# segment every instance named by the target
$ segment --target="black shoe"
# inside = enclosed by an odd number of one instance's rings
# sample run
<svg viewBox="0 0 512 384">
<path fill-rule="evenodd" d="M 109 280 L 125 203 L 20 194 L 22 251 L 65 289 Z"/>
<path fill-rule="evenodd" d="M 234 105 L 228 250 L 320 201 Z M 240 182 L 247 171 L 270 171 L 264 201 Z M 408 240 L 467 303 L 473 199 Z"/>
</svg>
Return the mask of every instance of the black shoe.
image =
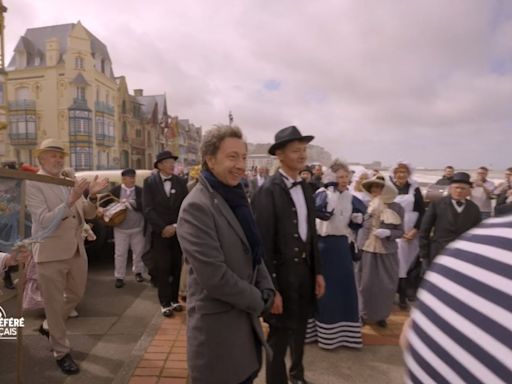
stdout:
<svg viewBox="0 0 512 384">
<path fill-rule="evenodd" d="M 50 333 L 48 329 L 43 327 L 43 325 L 42 323 L 38 329 L 38 332 L 42 335 L 49 339 L 50 335 Z"/>
<path fill-rule="evenodd" d="M 124 280 L 122 279 L 116 279 L 115 283 L 115 287 L 118 288 L 122 288 L 124 285 Z"/>
<path fill-rule="evenodd" d="M 291 384 L 312 384 L 304 379 L 297 379 L 291 378 L 289 379 Z"/>
<path fill-rule="evenodd" d="M 173 316 L 174 315 L 173 310 L 171 307 L 162 307 L 161 310 L 161 312 L 164 317 L 168 317 L 168 318 Z"/>
<path fill-rule="evenodd" d="M 176 302 L 171 302 L 171 309 L 175 312 L 179 312 L 183 311 L 183 308 L 181 304 Z"/>
<path fill-rule="evenodd" d="M 144 278 L 141 273 L 136 273 L 135 276 L 135 280 L 140 283 L 143 282 L 144 282 Z"/>
<path fill-rule="evenodd" d="M 376 322 L 377 325 L 382 328 L 386 328 L 387 326 L 387 321 L 385 320 L 380 320 Z"/>
<path fill-rule="evenodd" d="M 4 281 L 4 285 L 6 289 L 15 289 L 15 286 L 12 280 L 11 274 L 7 272 L 6 272 L 3 279 Z"/>
<path fill-rule="evenodd" d="M 72 375 L 77 374 L 81 371 L 80 370 L 78 366 L 73 359 L 69 353 L 60 359 L 56 360 L 57 365 L 58 365 L 62 372 L 68 375 Z"/>
</svg>

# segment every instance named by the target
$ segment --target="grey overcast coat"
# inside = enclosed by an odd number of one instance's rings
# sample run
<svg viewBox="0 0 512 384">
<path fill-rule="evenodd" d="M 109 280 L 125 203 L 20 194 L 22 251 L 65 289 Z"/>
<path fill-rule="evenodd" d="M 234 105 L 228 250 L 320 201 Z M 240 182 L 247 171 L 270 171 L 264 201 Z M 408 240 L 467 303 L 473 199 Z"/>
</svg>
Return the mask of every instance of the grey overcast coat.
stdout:
<svg viewBox="0 0 512 384">
<path fill-rule="evenodd" d="M 265 289 L 274 289 L 268 272 L 263 262 L 253 273 L 252 260 L 249 244 L 237 219 L 221 196 L 214 191 L 201 175 L 198 184 L 188 195 L 181 208 L 177 228 L 178 237 L 189 269 L 187 303 L 188 318 L 187 323 L 188 363 L 192 384 L 238 384 L 260 368 L 261 362 L 261 345 L 266 346 L 262 329 L 258 318 L 264 307 L 260 290 Z"/>
</svg>

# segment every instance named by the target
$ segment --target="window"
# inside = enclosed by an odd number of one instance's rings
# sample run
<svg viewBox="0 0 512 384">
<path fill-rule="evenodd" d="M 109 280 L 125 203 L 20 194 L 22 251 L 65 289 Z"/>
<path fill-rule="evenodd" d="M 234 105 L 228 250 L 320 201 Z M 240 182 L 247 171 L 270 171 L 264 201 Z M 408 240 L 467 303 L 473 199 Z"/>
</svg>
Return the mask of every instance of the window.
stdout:
<svg viewBox="0 0 512 384">
<path fill-rule="evenodd" d="M 37 130 L 36 127 L 36 116 L 33 114 L 9 114 L 9 131 L 11 138 L 16 139 L 35 139 Z"/>
<path fill-rule="evenodd" d="M 142 138 L 142 130 L 138 128 L 137 130 L 136 128 L 135 135 L 137 139 L 138 139 Z"/>
<path fill-rule="evenodd" d="M 122 100 L 122 113 L 125 114 L 126 112 L 126 101 L 124 100 Z"/>
<path fill-rule="evenodd" d="M 91 121 L 90 112 L 86 111 L 78 110 L 71 110 L 70 112 L 69 125 L 70 135 L 84 135 L 91 136 Z"/>
<path fill-rule="evenodd" d="M 77 86 L 76 89 L 76 93 L 75 95 L 76 99 L 81 100 L 86 100 L 86 91 L 85 87 L 81 86 Z"/>
<path fill-rule="evenodd" d="M 128 132 L 127 125 L 126 121 L 123 121 L 122 124 L 122 138 L 124 141 L 128 141 Z"/>
<path fill-rule="evenodd" d="M 84 59 L 80 56 L 76 56 L 75 59 L 75 69 L 84 69 Z"/>
<path fill-rule="evenodd" d="M 92 168 L 92 149 L 89 147 L 83 147 L 71 146 L 70 151 L 70 155 L 71 167 L 77 170 L 88 170 Z"/>
<path fill-rule="evenodd" d="M 101 63 L 100 61 L 101 67 L 101 73 L 105 73 L 105 69 L 106 65 L 104 64 L 106 64 L 105 59 L 101 59 Z"/>
</svg>

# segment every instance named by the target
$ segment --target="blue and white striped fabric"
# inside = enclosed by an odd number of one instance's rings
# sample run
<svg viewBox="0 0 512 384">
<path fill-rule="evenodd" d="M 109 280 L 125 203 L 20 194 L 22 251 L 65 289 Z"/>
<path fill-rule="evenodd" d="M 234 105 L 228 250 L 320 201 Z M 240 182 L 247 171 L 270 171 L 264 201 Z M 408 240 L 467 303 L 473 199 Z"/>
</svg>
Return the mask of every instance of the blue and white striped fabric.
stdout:
<svg viewBox="0 0 512 384">
<path fill-rule="evenodd" d="M 407 334 L 409 346 L 403 354 L 407 368 L 406 383 L 512 383 L 512 215 L 507 217 L 488 219 L 453 242 L 436 258 L 427 274 L 418 295 L 418 304 L 411 314 L 412 322 Z"/>
</svg>

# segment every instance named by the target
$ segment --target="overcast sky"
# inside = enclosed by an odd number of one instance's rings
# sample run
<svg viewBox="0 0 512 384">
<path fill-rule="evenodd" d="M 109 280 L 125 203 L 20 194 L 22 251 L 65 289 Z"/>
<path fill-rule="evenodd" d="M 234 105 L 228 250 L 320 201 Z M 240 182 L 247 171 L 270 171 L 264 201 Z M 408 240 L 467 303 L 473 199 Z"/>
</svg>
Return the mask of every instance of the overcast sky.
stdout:
<svg viewBox="0 0 512 384">
<path fill-rule="evenodd" d="M 439 167 L 449 163 L 457 167 L 474 167 L 485 164 L 496 169 L 512 165 L 512 1 L 472 0 L 320 0 L 204 0 L 200 1 L 148 0 L 143 1 L 121 0 L 3 0 L 9 9 L 6 18 L 6 57 L 10 59 L 14 45 L 27 28 L 79 21 L 108 46 L 116 76 L 125 75 L 130 89 L 143 88 L 145 94 L 167 93 L 168 112 L 207 128 L 216 123 L 227 122 L 230 109 L 250 142 L 271 142 L 278 129 L 294 123 L 305 134 L 315 134 L 315 142 L 346 161 L 382 160 L 386 164 L 406 159 L 416 166 Z"/>
</svg>

